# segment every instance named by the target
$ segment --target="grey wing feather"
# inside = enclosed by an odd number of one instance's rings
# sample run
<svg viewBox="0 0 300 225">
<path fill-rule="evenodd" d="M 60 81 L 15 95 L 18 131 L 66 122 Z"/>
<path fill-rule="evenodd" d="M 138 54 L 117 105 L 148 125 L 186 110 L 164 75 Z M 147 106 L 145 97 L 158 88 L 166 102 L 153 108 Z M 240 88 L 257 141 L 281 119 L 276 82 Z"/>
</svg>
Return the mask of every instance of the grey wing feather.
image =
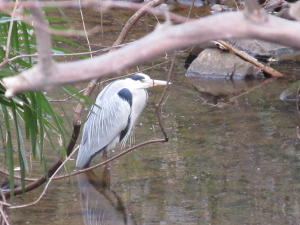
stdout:
<svg viewBox="0 0 300 225">
<path fill-rule="evenodd" d="M 84 125 L 81 144 L 77 158 L 76 167 L 82 168 L 91 160 L 91 156 L 93 156 L 100 151 L 114 140 L 119 137 L 120 132 L 124 130 L 127 126 L 131 111 L 130 106 L 127 101 L 125 101 L 118 97 L 118 95 L 115 95 L 110 98 L 101 99 L 101 94 L 97 99 L 96 103 L 100 107 L 93 106 L 87 120 Z"/>
</svg>

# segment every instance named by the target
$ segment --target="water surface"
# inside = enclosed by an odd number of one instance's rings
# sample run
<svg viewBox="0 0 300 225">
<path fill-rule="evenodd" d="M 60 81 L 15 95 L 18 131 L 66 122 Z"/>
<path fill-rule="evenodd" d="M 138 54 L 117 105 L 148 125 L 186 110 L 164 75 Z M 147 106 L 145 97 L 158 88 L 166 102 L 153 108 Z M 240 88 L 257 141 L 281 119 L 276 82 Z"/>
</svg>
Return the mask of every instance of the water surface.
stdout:
<svg viewBox="0 0 300 225">
<path fill-rule="evenodd" d="M 18 210 L 9 211 L 10 221 L 14 224 L 149 224 L 157 225 L 175 224 L 208 224 L 298 224 L 300 220 L 300 181 L 299 177 L 300 165 L 299 141 L 297 134 L 298 119 L 295 104 L 282 102 L 278 96 L 292 83 L 286 80 L 276 80 L 249 90 L 255 84 L 245 83 L 238 93 L 232 93 L 228 96 L 214 96 L 209 93 L 202 93 L 195 81 L 191 82 L 185 76 L 183 65 L 187 52 L 178 56 L 171 81 L 172 85 L 162 110 L 163 122 L 169 137 L 169 142 L 144 146 L 110 163 L 109 167 L 97 169 L 90 173 L 64 180 L 53 181 L 45 196 L 37 205 Z M 162 137 L 158 124 L 154 106 L 159 99 L 163 89 L 158 87 L 149 91 L 149 102 L 136 125 L 136 143 Z M 275 66 L 281 71 L 290 75 L 298 75 L 300 66 L 298 62 L 284 62 Z M 170 63 L 144 72 L 157 79 L 165 79 Z M 36 190 L 22 197 L 18 197 L 13 200 L 18 203 L 25 203 L 35 200 L 42 190 Z M 66 114 L 61 113 L 62 117 L 72 118 L 75 103 L 63 103 Z M 57 159 L 59 151 L 53 151 L 49 146 L 48 159 L 49 165 Z M 58 89 L 48 95 L 54 98 L 64 98 L 64 93 Z M 249 92 L 229 102 L 229 98 L 245 91 Z M 100 43 L 110 46 L 114 39 L 110 38 Z M 32 177 L 39 172 L 37 166 L 33 166 Z M 117 25 L 108 32 L 113 33 L 122 26 Z M 85 87 L 85 83 L 72 86 L 78 89 Z M 118 18 L 108 14 L 104 18 L 114 20 Z M 58 103 L 54 103 L 58 112 L 62 111 Z M 143 36 L 146 29 L 138 29 L 132 32 L 140 31 Z M 116 148 L 112 155 L 119 153 L 122 149 Z M 162 57 L 154 60 L 153 64 L 162 61 Z M 153 65 L 150 63 L 139 68 L 143 69 Z M 102 158 L 97 158 L 95 162 L 100 162 Z M 97 43 L 96 39 L 92 39 L 92 43 Z M 138 35 L 130 38 L 137 39 Z M 232 83 L 233 88 L 238 84 Z"/>
</svg>

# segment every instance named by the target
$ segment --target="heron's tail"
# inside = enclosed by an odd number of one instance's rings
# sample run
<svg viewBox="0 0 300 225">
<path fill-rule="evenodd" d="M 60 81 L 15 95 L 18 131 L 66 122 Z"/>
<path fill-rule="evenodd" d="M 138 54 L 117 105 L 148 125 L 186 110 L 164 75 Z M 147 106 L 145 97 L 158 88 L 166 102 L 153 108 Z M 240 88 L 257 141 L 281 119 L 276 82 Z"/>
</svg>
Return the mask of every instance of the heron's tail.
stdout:
<svg viewBox="0 0 300 225">
<path fill-rule="evenodd" d="M 93 154 L 91 156 L 91 152 L 89 146 L 85 144 L 86 145 L 81 145 L 77 156 L 76 164 L 76 168 L 88 168 L 90 163 L 95 156 L 98 155 L 102 156 L 103 151 L 106 147 L 103 148 L 97 151 Z"/>
<path fill-rule="evenodd" d="M 79 150 L 76 161 L 76 168 L 88 168 L 90 163 L 91 162 L 92 158 L 88 153 L 89 153 L 88 149 L 86 149 L 86 147 L 81 145 L 79 149 Z"/>
</svg>

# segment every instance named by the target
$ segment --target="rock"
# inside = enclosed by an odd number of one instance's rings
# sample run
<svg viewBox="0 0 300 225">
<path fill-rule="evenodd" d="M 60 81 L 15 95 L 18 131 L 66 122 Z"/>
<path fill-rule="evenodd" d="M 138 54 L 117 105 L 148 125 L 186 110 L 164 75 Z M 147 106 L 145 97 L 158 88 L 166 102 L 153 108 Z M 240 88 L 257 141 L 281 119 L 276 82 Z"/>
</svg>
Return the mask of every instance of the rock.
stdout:
<svg viewBox="0 0 300 225">
<path fill-rule="evenodd" d="M 235 47 L 241 51 L 243 51 L 255 58 L 259 59 L 266 60 L 273 57 L 278 58 L 280 58 L 280 55 L 290 54 L 291 53 L 300 52 L 292 48 L 277 44 L 260 40 L 252 39 L 243 39 L 239 40 L 228 40 L 227 42 Z"/>
<path fill-rule="evenodd" d="M 221 52 L 217 49 L 206 49 L 201 52 L 197 58 L 193 61 L 187 71 L 186 76 L 194 76 L 216 78 L 220 78 L 235 79 L 240 80 L 247 77 L 264 78 L 263 74 L 259 68 L 235 55 L 227 52 Z"/>
</svg>

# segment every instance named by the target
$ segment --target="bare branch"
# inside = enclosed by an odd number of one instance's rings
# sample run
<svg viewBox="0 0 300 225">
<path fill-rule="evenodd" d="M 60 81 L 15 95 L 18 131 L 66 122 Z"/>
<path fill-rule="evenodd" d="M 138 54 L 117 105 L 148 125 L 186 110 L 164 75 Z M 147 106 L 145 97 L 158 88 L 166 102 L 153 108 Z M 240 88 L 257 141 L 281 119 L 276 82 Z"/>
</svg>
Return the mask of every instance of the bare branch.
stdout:
<svg viewBox="0 0 300 225">
<path fill-rule="evenodd" d="M 31 203 L 20 205 L 7 207 L 10 209 L 13 209 L 22 208 L 36 204 L 40 201 L 45 194 L 47 189 L 48 189 L 49 186 L 54 177 L 65 164 L 72 156 L 76 151 L 77 150 L 80 148 L 78 146 L 77 149 L 76 149 L 72 152 L 73 153 L 69 155 L 59 167 L 53 174 L 50 178 L 45 187 L 43 191 L 39 197 L 38 199 Z"/>
<path fill-rule="evenodd" d="M 51 55 L 52 51 L 52 47 L 51 40 L 49 33 L 47 32 L 39 26 L 35 26 L 36 39 L 37 45 L 37 49 L 39 53 L 38 58 L 41 69 L 46 76 L 50 75 L 54 72 L 52 70 L 53 66 L 53 63 Z M 33 17 L 34 26 L 36 22 L 45 27 L 49 27 L 48 21 L 44 18 L 44 14 L 41 8 L 32 8 L 30 10 Z"/>
<path fill-rule="evenodd" d="M 196 20 L 190 21 L 182 24 L 171 26 L 161 25 L 156 28 L 155 31 L 135 42 L 113 52 L 89 59 L 57 64 L 57 71 L 51 75 L 51 78 L 44 78 L 36 79 L 40 75 L 35 67 L 22 73 L 17 76 L 13 77 L 4 78 L 3 81 L 7 89 L 6 96 L 11 96 L 19 92 L 27 90 L 41 90 L 67 84 L 89 80 L 100 77 L 106 77 L 113 74 L 118 74 L 130 67 L 138 65 L 160 54 L 184 47 L 201 43 L 208 41 L 229 38 L 243 38 L 247 37 L 260 39 L 290 46 L 296 48 L 300 48 L 300 22 L 289 21 L 273 16 L 269 16 L 267 21 L 259 23 L 253 23 L 246 18 L 242 12 L 228 12 Z"/>
<path fill-rule="evenodd" d="M 167 84 L 164 89 L 164 91 L 161 96 L 160 100 L 155 104 L 155 109 L 158 119 L 161 130 L 164 135 L 166 143 L 168 141 L 168 137 L 162 124 L 161 113 L 159 110 L 161 109 L 161 106 L 167 90 L 169 86 L 170 82 L 170 78 L 172 73 L 173 73 L 174 63 L 175 65 L 176 56 L 177 54 L 175 53 L 173 57 L 172 61 L 168 74 L 167 80 Z"/>
</svg>

